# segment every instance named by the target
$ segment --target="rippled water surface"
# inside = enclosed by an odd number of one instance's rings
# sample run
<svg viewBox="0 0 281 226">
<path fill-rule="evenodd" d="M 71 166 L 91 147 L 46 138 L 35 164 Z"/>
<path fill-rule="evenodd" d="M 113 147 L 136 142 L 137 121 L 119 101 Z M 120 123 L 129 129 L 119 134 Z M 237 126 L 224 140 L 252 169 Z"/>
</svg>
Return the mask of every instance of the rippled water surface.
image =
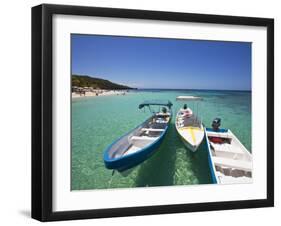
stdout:
<svg viewBox="0 0 281 226">
<path fill-rule="evenodd" d="M 144 121 L 150 115 L 149 111 L 138 110 L 138 106 L 142 101 L 152 99 L 167 99 L 173 102 L 173 109 L 174 115 L 183 103 L 174 101 L 178 95 L 194 95 L 203 97 L 204 101 L 200 102 L 198 112 L 205 125 L 209 127 L 214 117 L 220 117 L 222 120 L 222 127 L 231 129 L 250 152 L 251 150 L 251 92 L 225 91 L 189 91 L 177 90 L 171 91 L 158 90 L 148 91 L 133 91 L 121 96 L 108 96 L 77 98 L 72 100 L 72 157 L 71 161 L 72 169 L 71 184 L 72 190 L 95 189 L 140 187 L 151 186 L 185 185 L 200 184 L 206 184 L 211 183 L 207 155 L 205 139 L 195 154 L 185 148 L 178 136 L 174 126 L 175 117 L 173 117 L 170 127 L 164 141 L 152 157 L 138 166 L 126 178 L 116 172 L 112 177 L 112 171 L 105 168 L 103 161 L 103 152 L 108 145 L 118 138 Z M 190 106 L 195 112 L 197 108 L 196 104 L 191 103 Z"/>
</svg>

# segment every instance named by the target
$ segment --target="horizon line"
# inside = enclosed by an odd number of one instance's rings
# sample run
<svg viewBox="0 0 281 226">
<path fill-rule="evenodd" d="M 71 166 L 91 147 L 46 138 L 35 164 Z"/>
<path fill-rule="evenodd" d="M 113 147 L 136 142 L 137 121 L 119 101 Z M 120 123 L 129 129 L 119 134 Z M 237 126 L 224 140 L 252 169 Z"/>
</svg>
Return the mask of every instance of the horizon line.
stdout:
<svg viewBox="0 0 281 226">
<path fill-rule="evenodd" d="M 144 89 L 151 90 L 199 90 L 214 91 L 245 91 L 250 92 L 253 90 L 249 90 L 235 89 L 214 89 L 198 88 L 133 88 L 136 89 L 146 90 Z"/>
<path fill-rule="evenodd" d="M 133 89 L 146 89 L 155 90 L 159 89 L 166 90 L 197 90 L 220 91 L 245 91 L 250 92 L 253 90 L 234 89 L 217 89 L 199 88 L 148 88 L 136 87 L 132 87 L 129 85 L 118 82 L 116 82 L 106 78 L 97 77 L 93 77 L 96 75 L 81 74 L 71 73 L 71 76 L 87 76 L 93 78 L 101 79 L 109 81 L 115 83 L 119 85 L 127 86 Z"/>
</svg>

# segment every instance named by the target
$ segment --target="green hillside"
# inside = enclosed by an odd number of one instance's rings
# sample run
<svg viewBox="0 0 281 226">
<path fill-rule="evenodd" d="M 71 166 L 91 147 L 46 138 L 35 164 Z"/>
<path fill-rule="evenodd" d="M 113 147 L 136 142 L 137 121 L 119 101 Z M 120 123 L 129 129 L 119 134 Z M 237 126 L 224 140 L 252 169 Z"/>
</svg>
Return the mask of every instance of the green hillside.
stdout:
<svg viewBox="0 0 281 226">
<path fill-rule="evenodd" d="M 117 89 L 134 89 L 132 88 L 127 86 L 114 83 L 108 80 L 100 79 L 101 78 L 96 78 L 84 75 L 72 75 L 72 86 L 83 87 L 92 87 L 96 89 L 108 89 L 112 90 Z"/>
</svg>

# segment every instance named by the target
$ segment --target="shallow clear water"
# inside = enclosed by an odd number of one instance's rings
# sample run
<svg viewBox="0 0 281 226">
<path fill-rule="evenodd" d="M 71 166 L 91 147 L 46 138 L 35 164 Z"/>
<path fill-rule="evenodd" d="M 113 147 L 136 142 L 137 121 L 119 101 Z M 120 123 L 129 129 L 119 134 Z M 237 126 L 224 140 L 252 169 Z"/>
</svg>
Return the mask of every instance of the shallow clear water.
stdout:
<svg viewBox="0 0 281 226">
<path fill-rule="evenodd" d="M 222 128 L 230 128 L 250 152 L 251 150 L 251 92 L 225 91 L 193 91 L 173 90 L 168 91 L 158 90 L 148 91 L 133 91 L 123 96 L 107 96 L 78 98 L 72 100 L 72 175 L 71 185 L 72 190 L 139 187 L 150 186 L 187 185 L 196 184 L 206 184 L 211 183 L 205 139 L 195 154 L 184 147 L 176 132 L 174 122 L 176 113 L 183 103 L 174 101 L 178 95 L 194 95 L 203 97 L 204 101 L 200 102 L 199 107 L 199 116 L 203 119 L 203 123 L 208 127 L 216 116 L 222 119 Z M 138 106 L 142 101 L 151 99 L 168 99 L 174 103 L 173 108 L 174 115 L 167 134 L 162 144 L 151 158 L 138 166 L 126 178 L 116 172 L 112 177 L 112 171 L 105 168 L 103 161 L 103 152 L 109 144 L 141 123 L 150 115 L 149 111 L 138 110 Z M 190 107 L 196 112 L 197 105 L 190 102 Z"/>
</svg>

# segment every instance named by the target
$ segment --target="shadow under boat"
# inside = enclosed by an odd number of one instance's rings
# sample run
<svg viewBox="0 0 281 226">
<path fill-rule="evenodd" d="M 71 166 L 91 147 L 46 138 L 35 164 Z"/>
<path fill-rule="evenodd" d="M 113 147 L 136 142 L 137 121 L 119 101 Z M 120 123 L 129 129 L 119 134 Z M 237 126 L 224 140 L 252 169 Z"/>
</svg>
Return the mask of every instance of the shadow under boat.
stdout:
<svg viewBox="0 0 281 226">
<path fill-rule="evenodd" d="M 176 127 L 172 126 L 168 129 L 166 139 L 162 143 L 156 153 L 149 159 L 143 163 L 141 165 L 138 172 L 135 183 L 136 187 L 143 187 L 150 186 L 148 187 L 159 186 L 167 186 L 174 185 L 175 164 L 176 158 L 176 154 L 175 150 L 180 147 L 176 146 L 181 142 L 175 142 L 176 139 L 179 139 L 175 132 L 175 128 Z"/>
<path fill-rule="evenodd" d="M 210 173 L 208 158 L 208 153 L 206 149 L 206 141 L 204 138 L 201 144 L 198 148 L 196 152 L 191 152 L 190 150 L 186 150 L 187 159 L 188 158 L 192 159 L 191 160 L 191 169 L 198 182 L 198 184 L 212 184 L 211 171 Z"/>
</svg>

